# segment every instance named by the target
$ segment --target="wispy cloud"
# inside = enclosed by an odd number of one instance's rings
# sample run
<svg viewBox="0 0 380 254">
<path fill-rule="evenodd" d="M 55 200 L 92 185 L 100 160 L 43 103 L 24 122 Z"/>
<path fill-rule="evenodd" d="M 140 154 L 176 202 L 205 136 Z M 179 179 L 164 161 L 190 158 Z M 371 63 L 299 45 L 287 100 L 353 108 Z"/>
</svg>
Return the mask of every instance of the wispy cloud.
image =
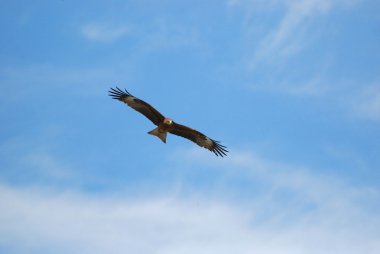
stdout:
<svg viewBox="0 0 380 254">
<path fill-rule="evenodd" d="M 347 11 L 345 15 L 349 15 L 357 10 L 354 8 L 366 1 L 359 0 L 303 0 L 291 1 L 231 0 L 226 2 L 230 9 L 246 9 L 245 14 L 249 16 L 242 30 L 246 54 L 241 58 L 240 67 L 248 77 L 245 82 L 250 90 L 281 94 L 286 96 L 315 97 L 315 102 L 324 105 L 328 104 L 341 115 L 363 120 L 378 121 L 380 114 L 380 98 L 378 81 L 368 85 L 368 77 L 353 76 L 349 73 L 344 74 L 347 78 L 343 78 L 341 74 L 337 75 L 334 70 L 338 69 L 341 62 L 346 60 L 336 56 L 334 51 L 330 51 L 325 48 L 318 48 L 318 42 L 321 42 L 321 38 L 326 38 L 333 29 L 336 36 L 345 36 L 340 34 L 339 27 L 320 27 L 328 17 L 336 14 L 343 9 Z M 271 17 L 272 23 L 264 19 L 264 24 L 257 25 L 257 19 L 251 18 L 252 12 L 261 17 Z M 372 79 L 378 80 L 378 76 L 372 74 Z M 298 54 L 305 51 L 307 54 Z"/>
<path fill-rule="evenodd" d="M 125 66 L 119 70 L 117 67 L 111 68 L 106 67 L 102 68 L 87 68 L 79 67 L 79 68 L 56 66 L 53 64 L 31 64 L 33 65 L 19 67 L 19 66 L 12 67 L 12 66 L 0 69 L 0 79 L 4 93 L 0 95 L 3 101 L 13 100 L 14 99 L 18 100 L 22 97 L 28 96 L 34 92 L 41 90 L 48 91 L 53 91 L 60 88 L 68 88 L 83 92 L 85 94 L 91 94 L 100 92 L 100 90 L 104 92 L 104 86 L 111 86 L 115 82 L 122 83 L 129 78 L 129 70 Z"/>
<path fill-rule="evenodd" d="M 198 32 L 196 28 L 188 25 L 180 24 L 173 24 L 169 22 L 165 19 L 158 19 L 151 23 L 146 30 L 142 30 L 138 33 L 141 39 L 139 47 L 142 53 L 164 50 L 170 49 L 171 50 L 179 48 L 183 48 L 197 46 L 199 45 L 199 37 Z"/>
<path fill-rule="evenodd" d="M 335 88 L 329 87 L 326 82 L 322 70 L 321 72 L 310 78 L 306 80 L 300 79 L 302 80 L 283 80 L 275 82 L 276 81 L 270 80 L 266 82 L 257 83 L 257 82 L 249 86 L 249 88 L 255 91 L 259 91 L 289 95 L 299 97 L 316 97 L 323 96 L 330 93 Z"/>
<path fill-rule="evenodd" d="M 348 217 L 355 216 L 351 211 L 356 211 L 364 208 L 363 212 L 372 212 L 366 209 L 366 205 L 377 204 L 372 202 L 379 198 L 379 190 L 375 188 L 359 188 L 348 185 L 337 176 L 324 173 L 318 173 L 319 169 L 301 165 L 294 165 L 264 158 L 253 151 L 240 151 L 235 149 L 222 161 L 208 156 L 199 149 L 194 148 L 183 153 L 193 160 L 200 164 L 206 163 L 210 166 L 214 166 L 221 170 L 230 174 L 231 173 L 243 178 L 266 183 L 264 188 L 271 200 L 273 196 L 282 192 L 290 194 L 285 200 L 285 202 L 291 202 L 296 201 L 300 207 L 290 207 L 285 204 L 282 208 L 282 214 L 285 218 L 288 212 L 294 214 L 303 210 L 297 210 L 304 205 L 308 206 L 312 204 L 313 210 L 312 214 L 324 213 L 326 221 L 329 217 L 328 213 L 343 213 L 348 216 L 347 218 L 340 217 L 348 222 Z M 362 198 L 367 199 L 368 203 L 364 202 L 362 207 L 356 205 Z M 380 217 L 376 219 L 380 221 Z"/>
<path fill-rule="evenodd" d="M 170 23 L 165 19 L 158 19 L 151 22 L 150 24 L 143 26 L 136 24 L 125 25 L 123 24 L 112 25 L 106 24 L 92 23 L 82 26 L 81 31 L 82 35 L 88 39 L 103 42 L 113 42 L 127 35 L 134 39 L 138 44 L 137 49 L 148 51 L 191 46 L 198 45 L 198 34 L 195 28 L 187 25 Z"/>
<path fill-rule="evenodd" d="M 342 114 L 355 119 L 376 122 L 380 120 L 380 85 L 378 80 L 367 83 L 360 83 L 359 80 L 354 82 L 347 80 L 341 81 L 329 82 L 326 80 L 322 81 L 318 86 L 319 89 L 325 88 L 324 98 L 334 104 L 333 106 Z"/>
<path fill-rule="evenodd" d="M 54 145 L 50 143 L 52 139 L 56 138 L 59 127 L 45 127 L 42 135 L 38 135 L 38 141 L 32 141 L 34 139 L 27 135 L 19 132 L 16 137 L 11 138 L 7 137 L 5 142 L 0 143 L 0 154 L 1 158 L 0 163 L 2 166 L 2 172 L 0 182 L 5 180 L 11 182 L 17 182 L 25 184 L 36 182 L 44 182 L 46 186 L 55 186 L 68 185 L 72 186 L 77 185 L 80 180 L 81 173 L 75 170 L 75 166 L 68 162 L 60 156 L 54 153 Z"/>
<path fill-rule="evenodd" d="M 0 192 L 0 204 L 7 204 L 7 211 L 0 212 L 0 222 L 8 221 L 0 230 L 2 236 L 7 235 L 7 238 L 2 237 L 2 244 L 11 248 L 16 247 L 19 251 L 39 249 L 40 245 L 32 243 L 44 239 L 45 249 L 58 247 L 65 252 L 75 249 L 74 253 L 102 253 L 106 252 L 119 253 L 129 252 L 150 253 L 183 253 L 200 248 L 199 243 L 206 240 L 210 242 L 206 245 L 217 247 L 218 239 L 214 239 L 221 235 L 232 236 L 236 240 L 234 229 L 241 224 L 242 216 L 238 215 L 239 212 L 224 204 L 200 202 L 195 200 L 182 201 L 177 198 L 156 198 L 141 200 L 131 200 L 118 197 L 97 198 L 77 193 L 56 193 L 39 189 L 19 189 L 1 185 Z M 19 240 L 24 243 L 20 247 L 12 246 L 12 240 Z M 222 225 L 217 224 L 224 219 L 228 219 Z M 222 231 L 226 229 L 230 229 L 226 234 Z M 218 230 L 221 234 L 214 235 Z M 23 227 L 24 233 L 20 231 Z"/>
<path fill-rule="evenodd" d="M 56 181 L 65 182 L 73 181 L 75 177 L 74 176 L 78 173 L 74 173 L 71 166 L 68 165 L 61 161 L 57 158 L 52 155 L 45 152 L 34 152 L 27 154 L 24 158 L 20 158 L 20 164 L 25 166 L 25 170 L 35 171 L 31 174 L 38 174 L 43 177 L 49 179 L 50 182 Z"/>
<path fill-rule="evenodd" d="M 242 6 L 254 12 L 258 9 L 267 11 L 280 10 L 283 14 L 278 23 L 272 28 L 267 29 L 267 32 L 263 35 L 258 44 L 253 50 L 252 58 L 250 60 L 249 66 L 254 69 L 257 64 L 277 62 L 276 60 L 293 56 L 299 52 L 305 47 L 310 44 L 310 40 L 315 38 L 315 31 L 310 29 L 314 23 L 315 19 L 327 14 L 340 7 L 346 7 L 351 6 L 360 1 L 354 0 L 347 1 L 335 0 L 311 0 L 281 1 L 276 0 L 268 1 L 263 1 L 259 0 L 247 1 L 231 0 L 226 3 L 231 7 L 235 8 Z M 251 29 L 248 25 L 247 35 Z"/>
<path fill-rule="evenodd" d="M 90 40 L 93 40 L 103 42 L 112 42 L 117 40 L 121 38 L 127 34 L 129 30 L 127 26 L 123 25 L 119 25 L 115 26 L 107 24 L 87 24 L 83 26 L 82 25 L 81 31 L 82 35 L 86 38 Z"/>
<path fill-rule="evenodd" d="M 358 117 L 371 120 L 378 121 L 380 120 L 380 85 L 377 83 L 366 87 L 354 95 L 350 96 L 346 102 L 351 109 L 354 115 Z"/>
<path fill-rule="evenodd" d="M 8 210 L 0 212 L 2 244 L 11 249 L 16 249 L 21 253 L 26 250 L 36 250 L 41 248 L 52 249 L 58 248 L 64 253 L 102 253 L 106 252 L 117 253 L 133 252 L 138 253 L 207 253 L 213 249 L 217 251 L 224 251 L 218 244 L 227 239 L 239 241 L 240 227 L 244 228 L 244 215 L 234 209 L 222 204 L 215 204 L 189 200 L 185 201 L 175 198 L 159 198 L 134 201 L 121 198 L 96 198 L 74 193 L 69 194 L 61 193 L 49 194 L 43 191 L 30 189 L 24 190 L 18 190 L 2 185 L 0 199 L 1 204 L 7 204 Z M 13 241 L 22 242 L 22 244 L 13 245 Z M 40 240 L 44 242 L 44 247 L 39 245 Z"/>
<path fill-rule="evenodd" d="M 133 200 L 121 196 L 99 197 L 73 192 L 57 192 L 41 189 L 21 189 L 3 185 L 0 188 L 0 205 L 7 208 L 0 211 L 0 221 L 2 226 L 0 230 L 2 249 L 17 253 L 40 251 L 49 252 L 58 248 L 61 253 L 124 253 L 128 252 L 141 253 L 246 253 L 259 252 L 264 254 L 279 253 L 311 253 L 349 253 L 375 253 L 380 244 L 377 238 L 378 221 L 374 214 L 361 211 L 352 203 L 346 204 L 339 202 L 334 205 L 337 211 L 331 210 L 318 213 L 307 213 L 292 220 L 292 224 L 284 223 L 285 216 L 290 216 L 291 208 L 276 205 L 274 200 L 255 200 L 256 206 L 241 206 L 227 202 L 198 198 L 162 197 Z M 265 212 L 269 213 L 268 219 L 263 223 L 255 218 Z"/>
<path fill-rule="evenodd" d="M 252 192 L 252 197 L 231 199 L 230 190 L 220 186 L 219 195 L 208 195 L 193 188 L 183 195 L 177 190 L 170 194 L 157 194 L 136 198 L 136 193 L 126 193 L 122 191 L 99 195 L 71 190 L 58 190 L 36 185 L 32 187 L 18 187 L 0 183 L 0 206 L 6 208 L 0 210 L 0 245 L 2 249 L 15 253 L 60 250 L 60 253 L 180 253 L 246 253 L 259 252 L 264 254 L 283 253 L 316 253 L 347 254 L 366 253 L 375 254 L 380 246 L 378 235 L 380 226 L 379 207 L 378 201 L 380 197 L 378 189 L 349 186 L 333 175 L 323 175 L 305 167 L 283 163 L 266 159 L 251 151 L 243 151 L 233 152 L 222 161 L 210 156 L 202 150 L 195 149 L 180 151 L 182 159 L 188 155 L 187 164 L 194 168 L 202 164 L 208 170 L 214 167 L 218 168 L 218 172 L 228 178 L 239 178 L 253 185 L 261 182 L 260 196 Z M 57 165 L 46 163 L 53 167 Z"/>
<path fill-rule="evenodd" d="M 301 33 L 307 30 L 308 23 L 307 21 L 315 16 L 328 12 L 332 7 L 332 1 L 304 0 L 299 1 L 293 1 L 287 4 L 285 15 L 275 29 L 268 34 L 263 40 L 256 51 L 254 61 L 261 61 L 266 58 L 273 59 L 273 57 L 278 57 L 291 55 L 300 51 L 304 45 L 302 42 L 305 38 Z"/>
</svg>

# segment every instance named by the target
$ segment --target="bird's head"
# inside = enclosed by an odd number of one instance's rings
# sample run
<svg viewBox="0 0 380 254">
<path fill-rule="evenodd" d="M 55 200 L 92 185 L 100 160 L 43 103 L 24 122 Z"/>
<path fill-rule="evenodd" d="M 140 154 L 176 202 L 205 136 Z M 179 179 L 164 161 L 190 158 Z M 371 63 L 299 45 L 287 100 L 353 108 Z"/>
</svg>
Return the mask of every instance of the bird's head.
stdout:
<svg viewBox="0 0 380 254">
<path fill-rule="evenodd" d="M 163 121 L 164 124 L 167 125 L 171 125 L 173 123 L 172 119 L 168 118 L 165 118 Z"/>
</svg>

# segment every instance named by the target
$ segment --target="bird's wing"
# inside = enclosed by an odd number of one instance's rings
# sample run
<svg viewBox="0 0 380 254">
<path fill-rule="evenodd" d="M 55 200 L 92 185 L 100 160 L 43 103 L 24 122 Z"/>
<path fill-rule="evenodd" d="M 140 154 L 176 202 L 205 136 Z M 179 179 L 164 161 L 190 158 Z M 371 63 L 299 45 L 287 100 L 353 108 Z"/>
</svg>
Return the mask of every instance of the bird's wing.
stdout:
<svg viewBox="0 0 380 254">
<path fill-rule="evenodd" d="M 129 106 L 142 114 L 150 120 L 156 125 L 158 125 L 163 121 L 164 117 L 162 114 L 149 104 L 144 101 L 137 98 L 131 95 L 127 90 L 123 91 L 119 88 L 117 86 L 115 90 L 115 88 L 111 88 L 109 91 L 109 95 L 114 99 L 116 99 L 125 103 Z"/>
<path fill-rule="evenodd" d="M 203 134 L 198 131 L 183 125 L 173 122 L 173 126 L 169 132 L 176 135 L 183 137 L 190 140 L 194 142 L 200 146 L 206 148 L 211 151 L 216 155 L 221 157 L 226 156 L 227 151 L 225 146 L 221 145 L 219 141 L 216 141 L 210 138 Z"/>
</svg>

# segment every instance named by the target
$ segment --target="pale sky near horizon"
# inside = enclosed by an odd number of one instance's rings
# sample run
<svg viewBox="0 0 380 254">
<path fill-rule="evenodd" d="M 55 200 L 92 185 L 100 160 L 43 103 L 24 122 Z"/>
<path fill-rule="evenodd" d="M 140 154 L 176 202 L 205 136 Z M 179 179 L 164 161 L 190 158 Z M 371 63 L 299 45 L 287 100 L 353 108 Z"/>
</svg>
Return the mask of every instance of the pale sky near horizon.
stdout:
<svg viewBox="0 0 380 254">
<path fill-rule="evenodd" d="M 16 254 L 27 253 L 176 253 L 341 254 L 380 254 L 380 18 L 380 2 L 372 0 L 297 0 L 125 1 L 20 1 L 0 2 L 0 207 L 0 253 Z M 226 158 L 221 158 L 183 138 L 169 134 L 166 144 L 146 133 L 155 126 L 138 113 L 108 96 L 109 87 L 119 87 L 144 100 L 175 121 L 196 129 L 227 146 L 230 152 Z"/>
</svg>

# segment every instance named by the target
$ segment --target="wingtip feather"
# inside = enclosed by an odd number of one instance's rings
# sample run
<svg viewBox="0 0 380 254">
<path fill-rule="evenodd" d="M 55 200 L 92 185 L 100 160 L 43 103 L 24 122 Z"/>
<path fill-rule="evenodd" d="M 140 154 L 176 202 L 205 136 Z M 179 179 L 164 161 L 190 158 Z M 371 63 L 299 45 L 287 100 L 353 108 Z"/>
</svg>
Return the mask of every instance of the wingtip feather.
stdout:
<svg viewBox="0 0 380 254">
<path fill-rule="evenodd" d="M 212 143 L 213 141 L 213 145 L 210 149 L 216 156 L 220 156 L 222 157 L 227 156 L 228 151 L 229 152 L 226 148 L 226 146 L 220 144 L 220 141 L 213 140 L 211 139 Z"/>
<path fill-rule="evenodd" d="M 121 90 L 120 88 L 116 86 L 115 88 L 111 87 L 108 92 L 110 93 L 108 95 L 112 97 L 114 99 L 116 99 L 122 101 L 123 98 L 130 96 L 132 96 L 125 88 L 124 90 L 126 91 Z"/>
</svg>

